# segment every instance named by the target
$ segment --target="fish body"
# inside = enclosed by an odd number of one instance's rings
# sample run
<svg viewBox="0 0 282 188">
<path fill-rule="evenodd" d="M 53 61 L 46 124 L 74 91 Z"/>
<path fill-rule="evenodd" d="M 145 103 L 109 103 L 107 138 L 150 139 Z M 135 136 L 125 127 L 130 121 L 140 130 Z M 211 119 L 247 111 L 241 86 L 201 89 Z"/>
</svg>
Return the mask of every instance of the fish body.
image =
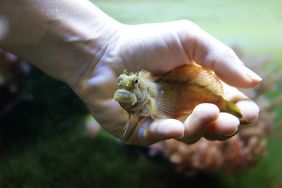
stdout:
<svg viewBox="0 0 282 188">
<path fill-rule="evenodd" d="M 136 73 L 124 73 L 119 76 L 118 81 L 118 88 L 114 94 L 114 98 L 129 114 L 133 114 L 139 116 L 155 118 L 175 118 L 180 120 L 184 120 L 198 104 L 205 103 L 213 103 L 219 107 L 220 111 L 229 113 L 241 118 L 242 116 L 240 111 L 236 105 L 228 101 L 223 98 L 223 87 L 221 82 L 217 76 L 211 71 L 207 70 L 196 64 L 189 64 L 178 68 L 177 68 L 161 76 L 157 77 L 153 76 L 149 72 L 143 71 Z"/>
</svg>

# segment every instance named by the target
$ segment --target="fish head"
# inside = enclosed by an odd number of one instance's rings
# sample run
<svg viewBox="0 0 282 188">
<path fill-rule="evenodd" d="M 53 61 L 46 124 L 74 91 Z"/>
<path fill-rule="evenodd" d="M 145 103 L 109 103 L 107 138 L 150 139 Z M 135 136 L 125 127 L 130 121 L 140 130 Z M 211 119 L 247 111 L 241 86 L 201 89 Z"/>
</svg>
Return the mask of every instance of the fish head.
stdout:
<svg viewBox="0 0 282 188">
<path fill-rule="evenodd" d="M 124 107 L 126 106 L 128 108 L 135 105 L 138 101 L 139 103 L 138 99 L 140 99 L 140 91 L 142 91 L 142 85 L 143 87 L 142 81 L 141 74 L 137 73 L 127 73 L 125 72 L 118 77 L 117 82 L 118 89 L 115 92 L 113 97 L 115 101 L 119 102 L 120 105 Z"/>
<path fill-rule="evenodd" d="M 138 73 L 128 73 L 130 74 L 125 73 L 123 74 L 122 74 L 118 77 L 117 81 L 118 89 L 124 89 L 132 92 L 132 91 L 138 87 Z"/>
</svg>

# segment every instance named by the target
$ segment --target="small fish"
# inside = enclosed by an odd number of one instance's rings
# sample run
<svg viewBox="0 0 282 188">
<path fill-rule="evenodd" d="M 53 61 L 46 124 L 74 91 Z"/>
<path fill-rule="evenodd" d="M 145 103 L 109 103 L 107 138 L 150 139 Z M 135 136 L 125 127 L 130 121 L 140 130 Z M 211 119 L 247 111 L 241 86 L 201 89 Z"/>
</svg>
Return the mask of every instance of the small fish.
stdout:
<svg viewBox="0 0 282 188">
<path fill-rule="evenodd" d="M 122 108 L 128 112 L 130 116 L 133 115 L 140 117 L 150 117 L 154 119 L 161 118 L 175 118 L 183 121 L 193 110 L 199 103 L 212 103 L 218 106 L 220 111 L 229 113 L 241 119 L 242 115 L 238 107 L 233 103 L 228 101 L 223 98 L 223 87 L 219 78 L 211 71 L 203 68 L 197 64 L 193 63 L 175 69 L 159 77 L 154 76 L 146 71 L 140 71 L 136 73 L 131 73 L 125 72 L 119 76 L 117 82 L 118 88 L 115 92 L 113 98 L 119 103 Z"/>
</svg>

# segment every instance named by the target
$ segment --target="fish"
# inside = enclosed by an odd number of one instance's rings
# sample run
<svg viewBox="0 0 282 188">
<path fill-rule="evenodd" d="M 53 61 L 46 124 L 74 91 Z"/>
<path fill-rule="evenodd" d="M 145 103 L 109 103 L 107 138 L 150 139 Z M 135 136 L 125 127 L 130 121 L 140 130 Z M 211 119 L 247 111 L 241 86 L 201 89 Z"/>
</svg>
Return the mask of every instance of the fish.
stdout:
<svg viewBox="0 0 282 188">
<path fill-rule="evenodd" d="M 224 93 L 223 85 L 221 81 L 212 70 L 206 69 L 195 63 L 191 63 L 174 69 L 160 76 L 156 76 L 147 71 L 143 70 L 134 73 L 125 71 L 117 78 L 117 90 L 114 92 L 113 99 L 118 102 L 121 107 L 128 113 L 130 118 L 133 115 L 139 117 L 149 117 L 153 119 L 173 118 L 184 121 L 197 105 L 203 103 L 211 103 L 216 105 L 221 112 L 226 112 L 232 114 L 240 119 L 242 116 L 240 109 L 233 103 L 225 99 L 223 95 Z"/>
</svg>

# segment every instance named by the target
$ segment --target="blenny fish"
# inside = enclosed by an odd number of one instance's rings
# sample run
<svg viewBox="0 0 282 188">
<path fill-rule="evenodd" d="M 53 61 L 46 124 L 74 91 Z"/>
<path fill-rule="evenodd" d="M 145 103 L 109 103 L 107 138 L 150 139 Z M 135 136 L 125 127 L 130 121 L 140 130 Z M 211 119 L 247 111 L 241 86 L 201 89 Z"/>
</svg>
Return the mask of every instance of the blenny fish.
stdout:
<svg viewBox="0 0 282 188">
<path fill-rule="evenodd" d="M 212 103 L 218 106 L 221 112 L 227 112 L 241 119 L 242 115 L 239 109 L 235 104 L 224 99 L 223 94 L 223 84 L 213 71 L 205 69 L 195 63 L 191 63 L 177 68 L 161 76 L 155 76 L 148 72 L 143 70 L 135 73 L 126 71 L 119 76 L 117 80 L 117 89 L 114 94 L 113 99 L 119 103 L 122 108 L 128 112 L 129 116 L 134 115 L 140 117 L 149 117 L 154 119 L 163 118 L 175 118 L 183 121 L 193 110 L 199 103 Z"/>
</svg>

